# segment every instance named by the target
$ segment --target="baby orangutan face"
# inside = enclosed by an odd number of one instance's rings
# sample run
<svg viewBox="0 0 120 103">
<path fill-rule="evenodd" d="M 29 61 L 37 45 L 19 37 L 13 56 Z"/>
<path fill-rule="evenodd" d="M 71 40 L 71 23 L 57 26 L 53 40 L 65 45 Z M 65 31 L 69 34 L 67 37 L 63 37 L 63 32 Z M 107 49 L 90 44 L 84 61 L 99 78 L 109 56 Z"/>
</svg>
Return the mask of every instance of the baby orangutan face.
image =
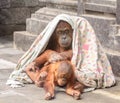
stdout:
<svg viewBox="0 0 120 103">
<path fill-rule="evenodd" d="M 57 76 L 55 76 L 57 81 L 56 81 L 59 86 L 66 86 L 66 85 L 69 81 L 70 77 L 71 79 L 72 68 L 70 64 L 67 63 L 69 62 L 61 62 L 60 66 L 59 66 L 55 75 Z"/>
</svg>

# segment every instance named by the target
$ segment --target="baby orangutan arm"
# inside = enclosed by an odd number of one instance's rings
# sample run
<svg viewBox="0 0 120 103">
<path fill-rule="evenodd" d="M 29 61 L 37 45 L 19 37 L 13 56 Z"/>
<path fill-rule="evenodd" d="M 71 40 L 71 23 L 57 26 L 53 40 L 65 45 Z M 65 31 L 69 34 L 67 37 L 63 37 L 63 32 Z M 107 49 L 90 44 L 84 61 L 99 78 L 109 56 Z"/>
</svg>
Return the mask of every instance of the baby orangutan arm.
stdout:
<svg viewBox="0 0 120 103">
<path fill-rule="evenodd" d="M 50 100 L 54 98 L 55 95 L 54 92 L 55 85 L 54 80 L 54 76 L 53 72 L 49 72 L 47 76 L 45 81 L 44 88 L 46 92 L 45 94 L 45 98 L 46 100 Z"/>
<path fill-rule="evenodd" d="M 34 72 L 31 68 L 27 68 L 25 71 L 26 73 L 35 84 L 35 85 L 39 87 L 43 87 L 44 82 L 47 75 L 47 72 L 48 66 L 45 66 L 41 69 L 36 69 Z"/>
</svg>

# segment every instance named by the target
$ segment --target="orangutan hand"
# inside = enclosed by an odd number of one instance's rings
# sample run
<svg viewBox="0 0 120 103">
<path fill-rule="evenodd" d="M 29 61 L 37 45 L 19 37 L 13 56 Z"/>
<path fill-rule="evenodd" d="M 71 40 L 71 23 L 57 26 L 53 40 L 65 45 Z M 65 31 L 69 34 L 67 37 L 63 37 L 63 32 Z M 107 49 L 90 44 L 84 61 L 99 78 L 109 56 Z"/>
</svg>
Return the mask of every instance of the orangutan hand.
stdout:
<svg viewBox="0 0 120 103">
<path fill-rule="evenodd" d="M 44 64 L 47 65 L 51 63 L 54 63 L 60 61 L 68 59 L 67 58 L 60 55 L 59 53 L 55 52 L 50 55 L 48 61 Z"/>
<path fill-rule="evenodd" d="M 32 62 L 26 66 L 25 70 L 28 71 L 28 70 L 31 71 L 36 72 L 34 71 L 39 70 L 39 67 L 35 65 L 37 64 L 34 62 Z"/>
</svg>

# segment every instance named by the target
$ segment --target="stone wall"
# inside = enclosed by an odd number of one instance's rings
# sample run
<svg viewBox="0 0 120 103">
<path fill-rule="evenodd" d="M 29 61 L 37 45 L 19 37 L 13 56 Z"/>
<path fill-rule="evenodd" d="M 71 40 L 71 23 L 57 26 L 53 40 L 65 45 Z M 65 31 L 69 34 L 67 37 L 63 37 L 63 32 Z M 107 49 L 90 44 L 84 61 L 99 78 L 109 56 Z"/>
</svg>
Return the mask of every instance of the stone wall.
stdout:
<svg viewBox="0 0 120 103">
<path fill-rule="evenodd" d="M 29 18 L 31 16 L 31 12 L 32 13 L 39 9 L 40 8 L 45 6 L 45 3 L 39 2 L 39 0 L 0 0 L 0 36 L 7 35 L 12 35 L 13 33 L 13 31 L 18 31 L 25 30 L 26 18 Z"/>
</svg>

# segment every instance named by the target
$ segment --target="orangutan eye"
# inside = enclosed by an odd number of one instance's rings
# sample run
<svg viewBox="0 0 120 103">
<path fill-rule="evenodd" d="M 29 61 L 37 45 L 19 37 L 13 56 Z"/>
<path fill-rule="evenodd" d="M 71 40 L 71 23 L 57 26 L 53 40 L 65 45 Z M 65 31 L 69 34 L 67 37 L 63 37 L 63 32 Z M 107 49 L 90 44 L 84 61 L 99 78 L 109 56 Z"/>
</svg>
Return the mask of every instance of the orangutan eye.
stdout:
<svg viewBox="0 0 120 103">
<path fill-rule="evenodd" d="M 65 30 L 65 34 L 69 34 L 69 30 Z"/>
<path fill-rule="evenodd" d="M 60 35 L 62 34 L 62 31 L 57 31 L 57 34 Z"/>
</svg>

